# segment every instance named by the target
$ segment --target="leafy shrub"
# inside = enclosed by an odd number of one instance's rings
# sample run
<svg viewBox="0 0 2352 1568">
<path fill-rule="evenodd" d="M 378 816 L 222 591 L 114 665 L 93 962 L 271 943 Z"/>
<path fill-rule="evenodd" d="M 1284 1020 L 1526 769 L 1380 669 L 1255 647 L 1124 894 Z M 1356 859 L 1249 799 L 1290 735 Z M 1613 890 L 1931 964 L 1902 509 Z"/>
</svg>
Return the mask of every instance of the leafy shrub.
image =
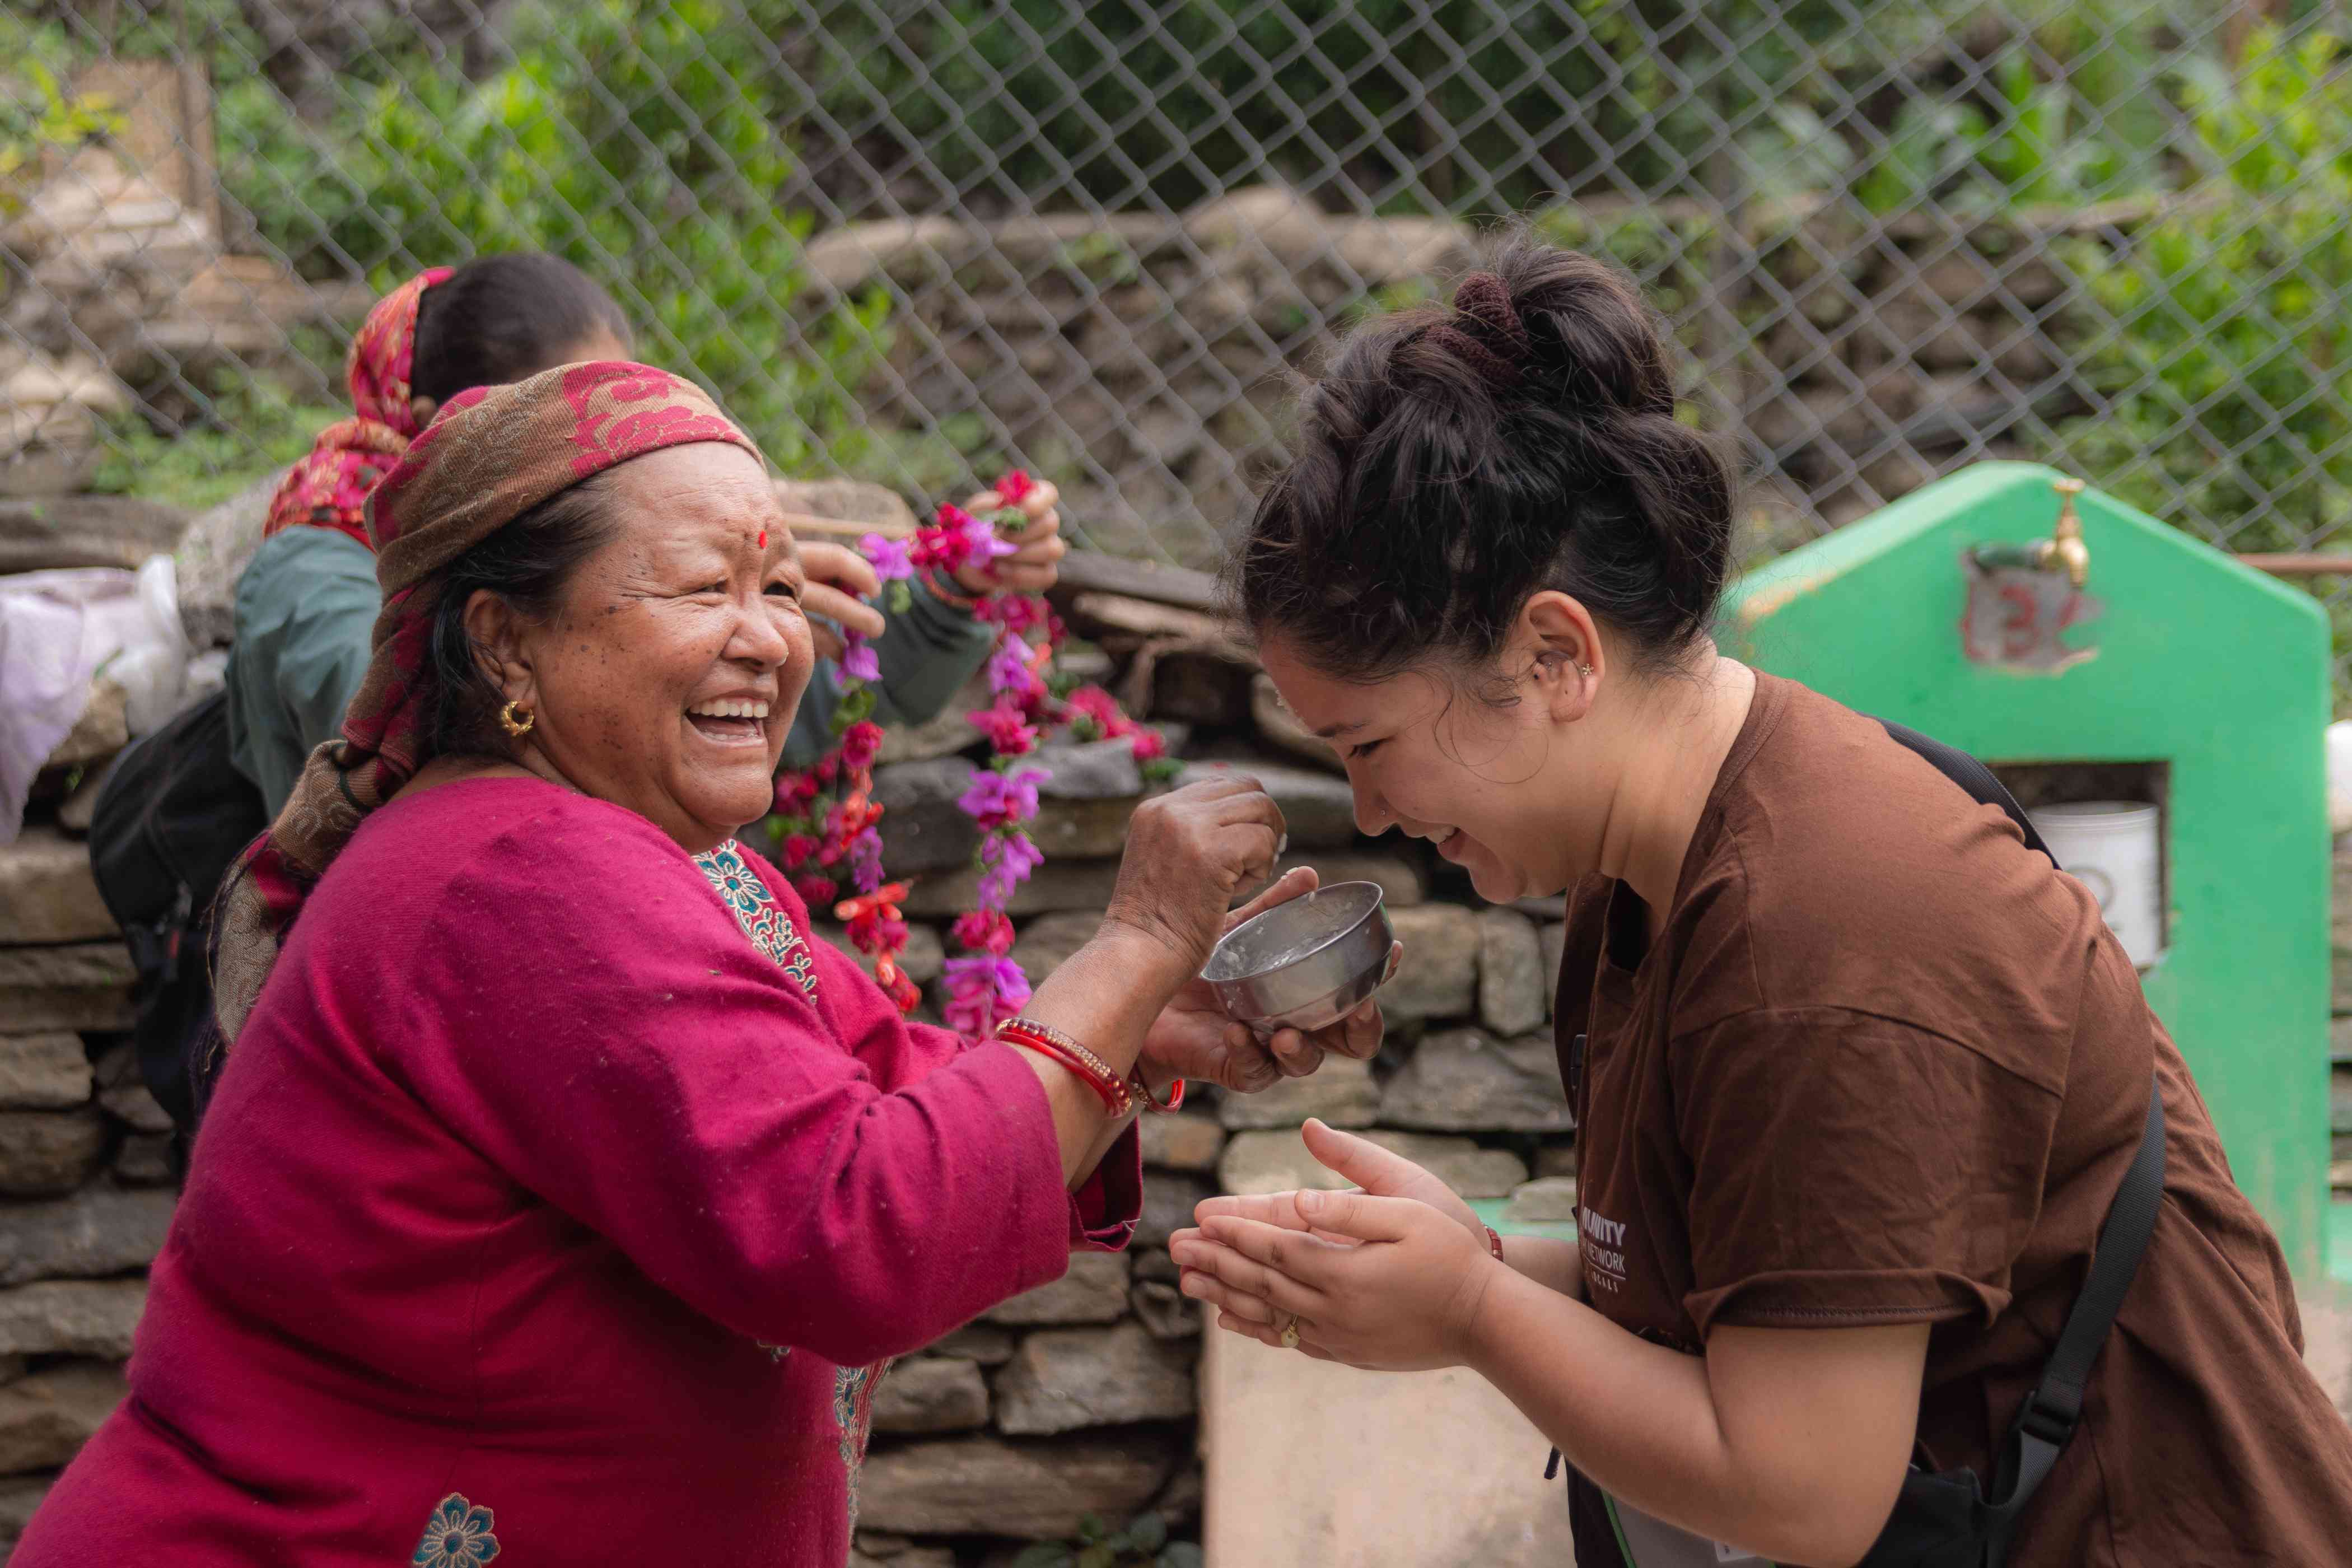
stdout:
<svg viewBox="0 0 2352 1568">
<path fill-rule="evenodd" d="M 802 261 L 810 216 L 779 211 L 777 198 L 793 166 L 773 123 L 781 114 L 767 44 L 732 0 L 588 0 L 528 13 L 516 26 L 514 62 L 477 86 L 445 68 L 409 70 L 358 94 L 346 123 L 326 130 L 298 123 L 265 83 L 245 81 L 223 96 L 224 180 L 269 240 L 312 274 L 364 269 L 381 288 L 424 266 L 456 263 L 482 251 L 536 247 L 564 256 L 606 285 L 635 323 L 645 357 L 698 373 L 785 469 L 809 467 L 826 447 L 833 461 L 854 459 L 859 438 L 850 392 L 871 373 L 886 346 L 887 296 L 877 289 L 845 305 L 815 304 Z"/>
<path fill-rule="evenodd" d="M 2202 178 L 2134 232 L 2122 251 L 2085 244 L 2068 258 L 2114 331 L 2093 337 L 2085 372 L 2110 403 L 2103 413 L 2068 422 L 2056 433 L 2055 456 L 2150 513 L 2221 529 L 2238 551 L 2298 548 L 2352 525 L 2352 321 L 2342 307 L 2352 288 L 2352 102 L 2341 39 L 2317 31 L 2294 43 L 2270 29 L 2255 35 L 2235 84 L 2221 70 L 2193 73 L 2184 85 Z"/>
</svg>

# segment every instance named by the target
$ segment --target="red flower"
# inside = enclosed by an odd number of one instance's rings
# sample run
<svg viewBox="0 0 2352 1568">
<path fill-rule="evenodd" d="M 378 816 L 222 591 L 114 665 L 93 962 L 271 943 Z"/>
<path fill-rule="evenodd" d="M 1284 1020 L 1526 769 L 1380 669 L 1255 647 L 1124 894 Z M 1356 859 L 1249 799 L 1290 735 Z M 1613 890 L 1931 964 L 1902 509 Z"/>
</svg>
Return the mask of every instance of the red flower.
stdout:
<svg viewBox="0 0 2352 1568">
<path fill-rule="evenodd" d="M 819 785 L 814 778 L 804 773 L 787 773 L 779 776 L 776 784 L 774 809 L 780 815 L 791 816 L 802 815 L 805 808 L 814 802 L 819 792 Z"/>
<path fill-rule="evenodd" d="M 1012 756 L 1025 755 L 1034 750 L 1038 739 L 1038 731 L 1025 721 L 1022 712 L 1000 706 L 967 713 L 967 721 L 978 728 L 987 736 L 992 752 L 998 755 Z"/>
<path fill-rule="evenodd" d="M 958 917 L 951 932 L 958 944 L 968 950 L 1001 956 L 1009 952 L 1013 943 L 1014 932 L 1011 921 L 1001 910 L 973 910 Z"/>
<path fill-rule="evenodd" d="M 1034 487 L 1034 481 L 1023 470 L 1017 468 L 1008 471 L 1000 478 L 993 488 L 1002 503 L 1008 507 L 1019 506 Z"/>
<path fill-rule="evenodd" d="M 1087 685 L 1072 691 L 1065 700 L 1071 714 L 1092 719 L 1107 731 L 1113 721 L 1122 717 L 1118 705 L 1111 694 L 1097 685 Z"/>
<path fill-rule="evenodd" d="M 844 765 L 855 773 L 862 773 L 871 767 L 884 738 L 883 728 L 870 721 L 861 721 L 851 725 L 842 736 L 839 748 Z"/>
<path fill-rule="evenodd" d="M 819 851 L 821 845 L 817 838 L 805 835 L 795 834 L 785 837 L 780 850 L 787 871 L 796 871 Z"/>
<path fill-rule="evenodd" d="M 823 757 L 813 771 L 814 779 L 821 785 L 830 786 L 838 779 L 840 771 L 840 758 L 837 752 Z"/>
<path fill-rule="evenodd" d="M 837 884 L 831 879 L 812 874 L 805 874 L 793 878 L 793 888 L 811 908 L 820 907 L 833 899 Z"/>
<path fill-rule="evenodd" d="M 1134 756 L 1139 763 L 1153 761 L 1167 756 L 1166 742 L 1160 732 L 1148 727 L 1137 726 L 1132 732 L 1129 742 Z"/>
<path fill-rule="evenodd" d="M 952 574 L 970 560 L 976 523 L 971 515 L 951 503 L 942 503 L 939 509 L 935 526 L 918 531 L 909 556 L 917 567 Z"/>
</svg>

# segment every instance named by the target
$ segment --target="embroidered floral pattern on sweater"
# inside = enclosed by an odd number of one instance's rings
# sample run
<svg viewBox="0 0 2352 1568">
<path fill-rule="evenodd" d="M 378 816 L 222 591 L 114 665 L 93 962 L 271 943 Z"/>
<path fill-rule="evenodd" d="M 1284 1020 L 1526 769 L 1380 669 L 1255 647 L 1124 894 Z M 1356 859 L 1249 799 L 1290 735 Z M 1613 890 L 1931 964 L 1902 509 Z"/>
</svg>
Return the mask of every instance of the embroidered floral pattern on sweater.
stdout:
<svg viewBox="0 0 2352 1568">
<path fill-rule="evenodd" d="M 471 1504 L 464 1495 L 454 1492 L 444 1498 L 436 1506 L 412 1558 L 412 1568 L 476 1568 L 495 1559 L 501 1548 L 493 1531 L 494 1515 L 491 1510 Z"/>
<path fill-rule="evenodd" d="M 745 862 L 736 841 L 730 839 L 709 852 L 695 857 L 695 861 L 754 945 L 778 963 L 813 1002 L 817 985 L 813 954 L 761 878 Z"/>
<path fill-rule="evenodd" d="M 889 1365 L 887 1362 L 866 1366 L 836 1368 L 834 1412 L 839 1431 L 839 1452 L 845 1467 L 849 1529 L 854 1538 L 859 1507 L 859 1482 L 870 1432 L 873 1395 L 877 1383 Z"/>
</svg>

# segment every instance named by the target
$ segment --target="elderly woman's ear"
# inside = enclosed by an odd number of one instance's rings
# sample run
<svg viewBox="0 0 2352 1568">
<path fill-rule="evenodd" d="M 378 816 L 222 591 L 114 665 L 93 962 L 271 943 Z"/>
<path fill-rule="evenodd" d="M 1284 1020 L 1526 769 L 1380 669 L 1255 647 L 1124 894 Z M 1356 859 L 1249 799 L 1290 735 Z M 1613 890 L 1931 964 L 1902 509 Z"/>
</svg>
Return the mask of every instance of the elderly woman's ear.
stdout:
<svg viewBox="0 0 2352 1568">
<path fill-rule="evenodd" d="M 501 700 L 530 708 L 535 707 L 536 681 L 525 640 L 530 620 L 503 596 L 488 590 L 476 590 L 465 608 L 464 624 L 481 671 Z"/>
</svg>

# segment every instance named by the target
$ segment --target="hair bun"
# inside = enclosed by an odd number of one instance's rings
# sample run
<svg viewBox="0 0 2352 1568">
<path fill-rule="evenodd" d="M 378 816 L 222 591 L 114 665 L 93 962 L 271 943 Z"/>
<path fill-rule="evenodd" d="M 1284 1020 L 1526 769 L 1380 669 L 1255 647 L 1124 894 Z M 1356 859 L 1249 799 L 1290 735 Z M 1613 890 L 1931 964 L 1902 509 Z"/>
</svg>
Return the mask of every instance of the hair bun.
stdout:
<svg viewBox="0 0 2352 1568">
<path fill-rule="evenodd" d="M 1525 376 L 1524 364 L 1530 349 L 1528 335 L 1504 279 L 1494 271 L 1481 270 L 1465 277 L 1455 289 L 1453 303 L 1455 319 L 1434 325 L 1428 335 L 1470 364 L 1490 385 L 1506 390 L 1517 386 Z"/>
</svg>

